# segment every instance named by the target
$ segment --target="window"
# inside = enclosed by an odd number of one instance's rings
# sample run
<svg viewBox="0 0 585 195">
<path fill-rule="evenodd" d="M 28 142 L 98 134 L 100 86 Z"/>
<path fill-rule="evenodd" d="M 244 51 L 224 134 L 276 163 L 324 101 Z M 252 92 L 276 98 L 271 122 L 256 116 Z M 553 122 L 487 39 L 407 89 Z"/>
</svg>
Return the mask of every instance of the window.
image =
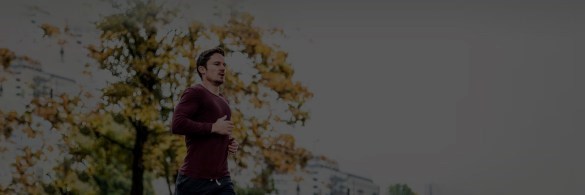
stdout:
<svg viewBox="0 0 585 195">
<path fill-rule="evenodd" d="M 34 83 L 32 84 L 33 90 L 33 96 L 36 97 L 46 97 L 50 95 L 50 87 L 49 89 L 46 85 L 49 80 L 45 78 L 37 76 L 37 77 L 32 78 Z"/>
</svg>

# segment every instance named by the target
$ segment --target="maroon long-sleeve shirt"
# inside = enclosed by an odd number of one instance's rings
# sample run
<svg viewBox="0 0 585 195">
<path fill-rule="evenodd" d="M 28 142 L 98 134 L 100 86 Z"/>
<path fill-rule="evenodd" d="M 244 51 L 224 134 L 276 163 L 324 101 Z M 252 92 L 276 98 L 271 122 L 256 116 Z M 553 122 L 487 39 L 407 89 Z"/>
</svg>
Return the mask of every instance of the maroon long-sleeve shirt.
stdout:
<svg viewBox="0 0 585 195">
<path fill-rule="evenodd" d="M 186 89 L 174 111 L 171 130 L 173 134 L 185 135 L 185 140 L 187 148 L 187 153 L 182 166 L 179 171 L 183 174 L 195 179 L 216 179 L 229 175 L 227 159 L 228 154 L 229 136 L 211 133 L 212 125 L 217 119 L 227 115 L 227 120 L 231 119 L 231 112 L 228 104 L 225 98 L 216 95 L 212 93 L 200 84 Z"/>
</svg>

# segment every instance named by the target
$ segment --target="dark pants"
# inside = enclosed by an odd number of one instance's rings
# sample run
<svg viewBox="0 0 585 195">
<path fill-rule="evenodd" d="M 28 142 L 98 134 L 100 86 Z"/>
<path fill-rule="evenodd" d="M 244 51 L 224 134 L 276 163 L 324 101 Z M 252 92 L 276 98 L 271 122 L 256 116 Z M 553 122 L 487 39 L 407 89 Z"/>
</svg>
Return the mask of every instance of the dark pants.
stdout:
<svg viewBox="0 0 585 195">
<path fill-rule="evenodd" d="M 231 179 L 229 176 L 226 176 L 216 180 L 206 179 L 194 179 L 180 173 L 177 175 L 175 194 L 178 195 L 195 195 L 193 194 L 200 195 L 235 195 L 235 193 Z"/>
</svg>

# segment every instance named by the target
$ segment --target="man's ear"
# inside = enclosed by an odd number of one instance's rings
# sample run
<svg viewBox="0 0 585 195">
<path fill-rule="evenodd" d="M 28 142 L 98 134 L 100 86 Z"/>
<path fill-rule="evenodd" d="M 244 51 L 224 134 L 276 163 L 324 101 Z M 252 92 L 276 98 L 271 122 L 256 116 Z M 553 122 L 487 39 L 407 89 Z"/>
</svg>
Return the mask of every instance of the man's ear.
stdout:
<svg viewBox="0 0 585 195">
<path fill-rule="evenodd" d="M 197 68 L 199 72 L 199 73 L 204 74 L 206 70 L 207 69 L 203 66 L 198 66 Z"/>
</svg>

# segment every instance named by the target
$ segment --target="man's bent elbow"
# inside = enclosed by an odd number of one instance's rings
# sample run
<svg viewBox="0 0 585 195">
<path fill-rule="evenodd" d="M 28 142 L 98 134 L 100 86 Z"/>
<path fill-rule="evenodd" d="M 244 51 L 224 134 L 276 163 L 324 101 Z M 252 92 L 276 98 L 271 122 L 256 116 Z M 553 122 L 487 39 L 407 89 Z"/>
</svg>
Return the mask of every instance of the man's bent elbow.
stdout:
<svg viewBox="0 0 585 195">
<path fill-rule="evenodd" d="M 172 134 L 177 134 L 182 135 L 184 134 L 183 131 L 182 132 L 179 124 L 179 121 L 177 121 L 173 120 L 171 127 L 171 130 L 170 130 Z"/>
</svg>

